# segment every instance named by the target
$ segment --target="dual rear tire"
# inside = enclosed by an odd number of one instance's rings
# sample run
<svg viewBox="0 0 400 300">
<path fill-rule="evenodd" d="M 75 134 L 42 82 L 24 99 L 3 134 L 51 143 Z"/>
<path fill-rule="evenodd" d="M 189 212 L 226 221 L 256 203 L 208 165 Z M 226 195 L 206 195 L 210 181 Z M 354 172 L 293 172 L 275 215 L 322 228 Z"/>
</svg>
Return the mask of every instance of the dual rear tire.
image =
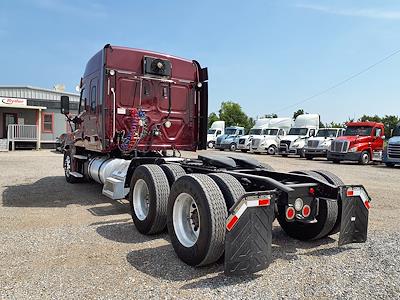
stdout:
<svg viewBox="0 0 400 300">
<path fill-rule="evenodd" d="M 142 165 L 135 170 L 131 182 L 131 190 L 129 197 L 133 221 L 139 232 L 147 235 L 162 232 L 167 227 L 171 239 L 171 243 L 178 257 L 186 263 L 193 266 L 200 266 L 210 264 L 218 260 L 224 252 L 225 226 L 228 210 L 245 192 L 243 187 L 233 176 L 226 174 L 212 174 L 208 175 L 198 174 L 185 175 L 184 171 L 179 165 Z"/>
</svg>

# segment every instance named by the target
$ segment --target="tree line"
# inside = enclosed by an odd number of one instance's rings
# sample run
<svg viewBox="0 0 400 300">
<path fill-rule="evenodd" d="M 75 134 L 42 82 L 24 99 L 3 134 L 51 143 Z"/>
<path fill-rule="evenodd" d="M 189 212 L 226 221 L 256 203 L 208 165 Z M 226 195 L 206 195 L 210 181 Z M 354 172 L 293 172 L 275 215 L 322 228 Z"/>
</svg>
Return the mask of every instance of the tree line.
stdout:
<svg viewBox="0 0 400 300">
<path fill-rule="evenodd" d="M 255 125 L 255 119 L 247 115 L 243 110 L 240 104 L 230 101 L 221 102 L 221 106 L 218 112 L 218 114 L 214 112 L 210 112 L 208 119 L 208 127 L 210 127 L 213 122 L 220 120 L 225 121 L 225 124 L 227 127 L 232 126 L 240 126 L 245 128 L 246 132 Z M 376 115 L 372 116 L 366 115 L 365 114 L 356 120 L 358 121 L 370 121 L 383 123 L 385 127 L 385 136 L 390 137 L 393 130 L 400 121 L 400 117 L 396 115 L 388 115 L 380 116 Z M 336 122 L 324 123 L 320 122 L 320 128 L 342 128 L 346 126 L 346 123 L 350 122 L 355 121 L 355 119 L 349 119 L 346 121 L 340 122 Z M 308 113 L 303 109 L 299 109 L 293 113 L 293 120 L 299 115 Z M 267 118 L 277 118 L 279 115 L 272 113 L 274 114 L 269 114 L 263 115 L 260 117 Z"/>
</svg>

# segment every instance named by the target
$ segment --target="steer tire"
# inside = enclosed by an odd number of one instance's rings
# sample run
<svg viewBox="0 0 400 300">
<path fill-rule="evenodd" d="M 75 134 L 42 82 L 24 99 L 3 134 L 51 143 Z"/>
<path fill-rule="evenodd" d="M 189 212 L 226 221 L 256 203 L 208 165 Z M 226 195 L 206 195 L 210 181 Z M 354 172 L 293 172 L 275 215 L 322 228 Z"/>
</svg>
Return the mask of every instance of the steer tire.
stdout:
<svg viewBox="0 0 400 300">
<path fill-rule="evenodd" d="M 228 214 L 223 194 L 218 186 L 209 176 L 202 174 L 193 174 L 180 177 L 172 186 L 168 204 L 168 214 L 167 225 L 172 245 L 178 257 L 187 264 L 193 266 L 201 266 L 211 264 L 215 262 L 223 255 L 224 249 L 226 219 Z M 196 204 L 196 209 L 200 221 L 199 228 L 198 237 L 185 247 L 184 242 L 180 240 L 179 236 L 182 236 L 184 225 L 188 225 L 183 221 L 189 222 L 184 215 L 180 218 L 178 197 L 190 196 Z"/>
<path fill-rule="evenodd" d="M 163 231 L 166 226 L 168 197 L 170 192 L 170 188 L 167 177 L 159 165 L 152 164 L 142 165 L 136 168 L 132 176 L 130 187 L 129 198 L 130 205 L 133 222 L 140 233 L 147 235 L 159 233 Z M 148 192 L 147 198 L 148 204 L 148 210 L 147 214 L 140 214 L 140 201 L 138 199 L 143 198 L 138 195 L 140 183 L 138 184 L 139 179 L 145 182 Z M 135 192 L 136 187 L 138 191 Z"/>
<path fill-rule="evenodd" d="M 319 213 L 316 217 L 317 223 L 305 223 L 294 221 L 290 222 L 286 220 L 285 213 L 285 205 L 278 205 L 278 214 L 277 218 L 279 223 L 284 231 L 290 236 L 297 239 L 302 240 L 314 240 L 319 239 L 325 237 L 330 233 L 334 226 L 337 220 L 338 212 L 338 205 L 336 201 L 332 201 L 320 199 L 319 204 Z M 322 175 L 314 171 L 296 171 L 291 173 L 308 175 L 324 181 L 328 181 Z"/>
<path fill-rule="evenodd" d="M 324 170 L 316 170 L 314 171 L 325 177 L 328 182 L 334 185 L 339 186 L 344 185 L 344 182 L 336 175 L 328 171 Z M 333 228 L 329 233 L 328 235 L 332 235 L 337 233 L 340 231 L 342 212 L 342 201 L 340 198 L 338 202 L 338 214 L 337 219 Z"/>
<path fill-rule="evenodd" d="M 245 190 L 237 179 L 231 175 L 223 173 L 213 173 L 209 175 L 217 184 L 221 191 L 224 196 L 226 206 L 228 210 L 245 194 Z"/>
<path fill-rule="evenodd" d="M 73 164 L 76 164 L 76 162 L 73 157 L 72 151 L 69 149 L 64 151 L 63 163 L 64 171 L 65 178 L 68 183 L 77 183 L 83 181 L 79 178 L 75 177 L 70 174 L 70 172 L 74 171 Z"/>
<path fill-rule="evenodd" d="M 361 156 L 359 162 L 360 165 L 364 165 L 368 164 L 371 160 L 371 157 L 369 151 L 363 151 L 361 154 Z"/>
<path fill-rule="evenodd" d="M 181 166 L 173 164 L 161 164 L 160 166 L 161 168 L 164 172 L 168 180 L 170 188 L 174 182 L 179 178 L 182 176 L 186 175 L 186 173 L 184 169 Z"/>
</svg>

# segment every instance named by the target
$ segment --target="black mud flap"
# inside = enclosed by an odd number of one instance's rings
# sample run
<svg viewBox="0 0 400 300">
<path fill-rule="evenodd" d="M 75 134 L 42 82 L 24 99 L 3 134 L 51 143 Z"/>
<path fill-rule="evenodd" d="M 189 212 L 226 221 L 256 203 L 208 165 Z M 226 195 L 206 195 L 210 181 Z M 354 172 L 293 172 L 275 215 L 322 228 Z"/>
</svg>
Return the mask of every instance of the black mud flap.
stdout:
<svg viewBox="0 0 400 300">
<path fill-rule="evenodd" d="M 246 193 L 244 197 L 233 206 L 230 211 L 226 226 L 224 273 L 229 276 L 236 275 L 246 275 L 255 273 L 268 267 L 271 261 L 272 225 L 274 218 L 275 194 L 266 192 L 261 193 Z"/>
<path fill-rule="evenodd" d="M 367 239 L 368 218 L 371 198 L 368 195 L 364 187 L 359 185 L 360 186 L 342 186 L 339 191 L 342 202 L 342 214 L 339 241 L 339 247 L 350 243 L 364 243 Z"/>
</svg>

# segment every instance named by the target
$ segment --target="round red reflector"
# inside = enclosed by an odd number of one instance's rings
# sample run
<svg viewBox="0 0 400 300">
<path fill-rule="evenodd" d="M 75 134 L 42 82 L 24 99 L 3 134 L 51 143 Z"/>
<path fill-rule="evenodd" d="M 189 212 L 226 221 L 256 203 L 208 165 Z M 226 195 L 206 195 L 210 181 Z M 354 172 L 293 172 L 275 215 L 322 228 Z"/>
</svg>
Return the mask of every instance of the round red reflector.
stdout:
<svg viewBox="0 0 400 300">
<path fill-rule="evenodd" d="M 312 186 L 309 190 L 309 194 L 313 196 L 315 195 L 315 190 Z"/>
<path fill-rule="evenodd" d="M 309 205 L 304 205 L 302 210 L 302 214 L 304 217 L 308 217 L 310 215 L 311 211 L 311 209 Z"/>
<path fill-rule="evenodd" d="M 295 209 L 292 207 L 288 207 L 286 211 L 286 218 L 290 220 L 294 218 L 295 214 Z"/>
</svg>

